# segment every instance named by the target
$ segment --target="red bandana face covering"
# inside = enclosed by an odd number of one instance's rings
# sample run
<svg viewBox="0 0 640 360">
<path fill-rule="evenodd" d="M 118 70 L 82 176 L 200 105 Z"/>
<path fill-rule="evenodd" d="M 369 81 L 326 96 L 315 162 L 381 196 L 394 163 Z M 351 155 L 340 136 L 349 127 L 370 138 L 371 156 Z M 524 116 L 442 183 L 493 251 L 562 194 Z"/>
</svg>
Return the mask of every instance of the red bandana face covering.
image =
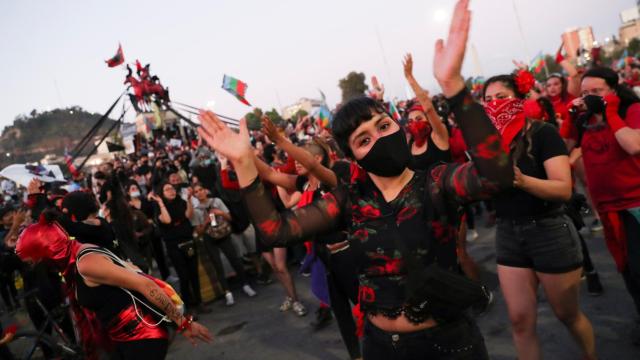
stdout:
<svg viewBox="0 0 640 360">
<path fill-rule="evenodd" d="M 524 101 L 516 98 L 508 98 L 506 99 L 496 99 L 484 104 L 484 108 L 487 114 L 498 131 L 503 134 L 505 127 L 523 113 L 524 107 Z"/>
<path fill-rule="evenodd" d="M 503 147 L 508 153 L 511 142 L 522 129 L 525 123 L 524 108 L 524 100 L 515 98 L 509 98 L 507 99 L 497 99 L 484 104 L 484 109 L 491 121 L 503 138 Z"/>
<path fill-rule="evenodd" d="M 411 135 L 414 141 L 414 144 L 419 147 L 423 146 L 426 142 L 429 135 L 431 131 L 430 125 L 425 121 L 412 121 L 407 124 L 407 129 Z"/>
</svg>

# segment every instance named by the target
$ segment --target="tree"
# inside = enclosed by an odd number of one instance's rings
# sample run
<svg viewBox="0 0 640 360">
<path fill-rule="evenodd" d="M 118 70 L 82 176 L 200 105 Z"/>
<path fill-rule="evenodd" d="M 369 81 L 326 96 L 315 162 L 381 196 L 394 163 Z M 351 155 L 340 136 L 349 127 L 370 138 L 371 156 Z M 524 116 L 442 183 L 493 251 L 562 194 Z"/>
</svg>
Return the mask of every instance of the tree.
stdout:
<svg viewBox="0 0 640 360">
<path fill-rule="evenodd" d="M 631 56 L 635 57 L 640 51 L 640 39 L 636 38 L 634 38 L 629 41 L 627 48 L 628 48 L 628 55 Z"/>
<path fill-rule="evenodd" d="M 272 123 L 278 126 L 282 125 L 284 121 L 284 120 L 281 115 L 277 112 L 275 108 L 270 109 L 272 110 L 266 112 L 265 115 L 270 119 Z"/>
<path fill-rule="evenodd" d="M 247 122 L 247 126 L 249 130 L 260 130 L 262 126 L 261 123 L 261 119 L 263 115 L 263 111 L 259 108 L 256 107 L 250 112 L 245 115 L 245 118 Z"/>
<path fill-rule="evenodd" d="M 344 78 L 339 80 L 339 86 L 342 92 L 342 101 L 345 102 L 351 99 L 356 97 L 363 96 L 368 87 L 365 83 L 366 78 L 364 73 L 360 72 L 356 72 L 352 71 Z"/>
</svg>

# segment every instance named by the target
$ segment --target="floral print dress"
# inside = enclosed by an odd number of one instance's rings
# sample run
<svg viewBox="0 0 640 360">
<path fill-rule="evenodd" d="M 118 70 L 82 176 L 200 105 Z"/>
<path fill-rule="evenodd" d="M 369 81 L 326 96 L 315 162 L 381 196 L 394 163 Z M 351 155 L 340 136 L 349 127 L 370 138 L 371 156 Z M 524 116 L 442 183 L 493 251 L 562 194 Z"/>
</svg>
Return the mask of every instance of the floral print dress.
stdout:
<svg viewBox="0 0 640 360">
<path fill-rule="evenodd" d="M 469 152 L 474 161 L 463 164 L 451 163 L 438 165 L 426 172 L 417 171 L 393 201 L 386 201 L 366 172 L 354 164 L 351 168 L 351 180 L 349 184 L 343 184 L 307 206 L 293 211 L 277 211 L 269 194 L 258 178 L 243 191 L 251 217 L 263 240 L 269 245 L 283 246 L 304 241 L 311 236 L 342 230 L 347 231 L 349 244 L 354 250 L 359 277 L 359 298 L 361 311 L 365 313 L 379 313 L 391 318 L 404 314 L 411 322 L 420 323 L 433 315 L 424 303 L 409 303 L 406 295 L 407 271 L 402 254 L 396 245 L 400 241 L 426 266 L 435 263 L 445 269 L 457 272 L 456 239 L 463 205 L 468 202 L 487 198 L 493 193 L 512 186 L 513 168 L 508 156 L 502 149 L 500 137 L 481 106 L 473 101 L 466 90 L 449 100 L 469 148 Z"/>
</svg>

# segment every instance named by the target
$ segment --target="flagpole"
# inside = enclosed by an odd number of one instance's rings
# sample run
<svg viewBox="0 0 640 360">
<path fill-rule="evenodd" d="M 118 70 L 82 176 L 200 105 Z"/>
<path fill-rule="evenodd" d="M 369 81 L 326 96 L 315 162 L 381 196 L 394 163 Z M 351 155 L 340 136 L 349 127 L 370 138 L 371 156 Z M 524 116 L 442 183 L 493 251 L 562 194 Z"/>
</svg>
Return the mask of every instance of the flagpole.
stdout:
<svg viewBox="0 0 640 360">
<path fill-rule="evenodd" d="M 380 49 L 383 61 L 387 75 L 388 79 L 387 80 L 389 85 L 391 81 L 391 74 L 389 68 L 388 62 L 386 58 L 385 52 L 381 38 L 378 27 L 379 26 L 375 25 L 375 30 L 377 39 Z"/>
<path fill-rule="evenodd" d="M 519 32 L 521 37 L 526 59 L 530 59 L 529 53 L 526 41 L 522 27 L 516 4 L 516 0 L 512 0 L 512 3 Z"/>
</svg>

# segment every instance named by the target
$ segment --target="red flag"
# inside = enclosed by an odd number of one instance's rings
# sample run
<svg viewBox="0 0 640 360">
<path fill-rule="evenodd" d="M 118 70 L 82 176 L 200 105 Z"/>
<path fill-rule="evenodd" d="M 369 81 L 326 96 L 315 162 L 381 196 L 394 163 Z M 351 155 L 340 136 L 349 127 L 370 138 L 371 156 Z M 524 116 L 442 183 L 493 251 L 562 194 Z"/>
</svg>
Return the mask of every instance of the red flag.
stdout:
<svg viewBox="0 0 640 360">
<path fill-rule="evenodd" d="M 120 43 L 116 54 L 110 59 L 105 61 L 110 68 L 117 66 L 125 62 L 123 51 L 121 46 Z"/>
<path fill-rule="evenodd" d="M 562 48 L 560 48 L 556 54 L 555 61 L 558 64 L 565 60 L 565 59 L 562 53 Z"/>
</svg>

